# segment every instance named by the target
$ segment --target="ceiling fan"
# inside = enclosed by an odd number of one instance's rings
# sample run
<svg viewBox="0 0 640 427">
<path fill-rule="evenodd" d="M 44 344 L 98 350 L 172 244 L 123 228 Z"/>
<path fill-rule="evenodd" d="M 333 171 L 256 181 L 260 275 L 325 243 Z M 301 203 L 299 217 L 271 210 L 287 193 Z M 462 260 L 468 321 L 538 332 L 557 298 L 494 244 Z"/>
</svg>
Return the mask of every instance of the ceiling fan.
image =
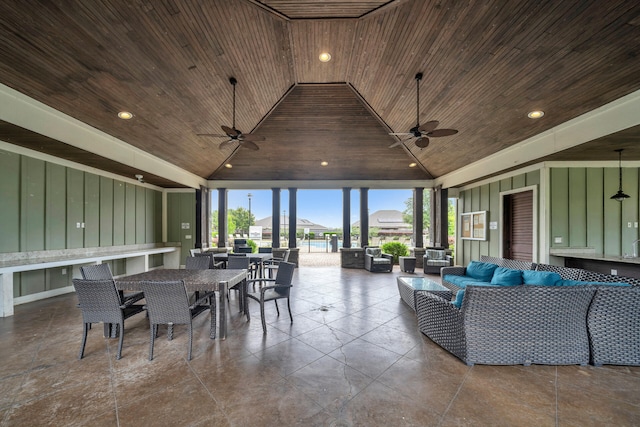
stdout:
<svg viewBox="0 0 640 427">
<path fill-rule="evenodd" d="M 416 126 L 410 129 L 409 133 L 389 133 L 389 135 L 397 136 L 399 137 L 403 136 L 406 137 L 390 145 L 389 148 L 395 147 L 411 140 L 415 138 L 415 144 L 420 148 L 426 148 L 429 144 L 429 137 L 441 137 L 453 135 L 459 132 L 458 130 L 452 129 L 436 129 L 439 124 L 439 121 L 430 121 L 420 126 L 420 115 L 419 110 L 420 104 L 419 91 L 419 87 L 423 74 L 418 72 L 415 77 L 416 81 L 417 97 L 417 115 Z"/>
<path fill-rule="evenodd" d="M 226 137 L 230 138 L 220 144 L 219 148 L 224 148 L 236 142 L 242 147 L 248 148 L 254 150 L 259 150 L 259 147 L 255 143 L 255 141 L 263 141 L 266 139 L 260 136 L 249 134 L 245 134 L 235 128 L 236 106 L 236 87 L 237 81 L 233 76 L 229 80 L 233 87 L 233 116 L 232 127 L 222 125 L 221 128 L 225 133 L 224 135 L 216 134 L 198 134 L 199 136 Z"/>
</svg>

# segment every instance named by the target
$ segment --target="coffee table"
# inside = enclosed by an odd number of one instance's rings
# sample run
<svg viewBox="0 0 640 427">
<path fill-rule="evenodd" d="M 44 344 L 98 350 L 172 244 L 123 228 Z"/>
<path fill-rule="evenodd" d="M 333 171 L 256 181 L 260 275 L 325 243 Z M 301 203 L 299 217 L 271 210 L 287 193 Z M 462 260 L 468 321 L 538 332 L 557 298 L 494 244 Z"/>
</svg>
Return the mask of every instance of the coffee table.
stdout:
<svg viewBox="0 0 640 427">
<path fill-rule="evenodd" d="M 425 277 L 403 276 L 399 276 L 397 279 L 398 288 L 401 299 L 415 311 L 416 311 L 415 298 L 415 294 L 420 291 L 426 291 L 437 295 L 447 300 L 451 300 L 453 294 L 451 290 L 436 282 Z"/>
</svg>

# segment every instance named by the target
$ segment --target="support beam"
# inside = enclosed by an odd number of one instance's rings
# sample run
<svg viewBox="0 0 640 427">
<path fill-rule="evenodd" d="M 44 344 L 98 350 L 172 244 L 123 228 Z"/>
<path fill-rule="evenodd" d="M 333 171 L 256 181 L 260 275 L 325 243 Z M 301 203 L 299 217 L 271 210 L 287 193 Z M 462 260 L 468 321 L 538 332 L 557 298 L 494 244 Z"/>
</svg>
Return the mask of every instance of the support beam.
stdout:
<svg viewBox="0 0 640 427">
<path fill-rule="evenodd" d="M 289 188 L 289 229 L 288 233 L 289 237 L 289 241 L 288 248 L 296 248 L 297 244 L 297 238 L 296 234 L 297 230 L 297 188 Z"/>
<path fill-rule="evenodd" d="M 423 239 L 424 204 L 424 187 L 415 187 L 413 193 L 414 193 L 413 202 L 413 235 L 414 247 L 418 248 L 422 248 L 424 245 Z"/>
<path fill-rule="evenodd" d="M 369 220 L 368 197 L 369 188 L 360 188 L 360 213 L 361 235 L 361 247 L 369 246 Z"/>
<path fill-rule="evenodd" d="M 218 188 L 218 247 L 226 247 L 227 237 L 228 233 L 227 226 L 227 188 Z"/>
<path fill-rule="evenodd" d="M 350 210 L 351 200 L 350 196 L 351 192 L 351 188 L 347 187 L 342 189 L 343 193 L 343 248 L 351 248 L 351 241 Z"/>
<path fill-rule="evenodd" d="M 272 188 L 272 248 L 280 248 L 280 188 Z"/>
</svg>

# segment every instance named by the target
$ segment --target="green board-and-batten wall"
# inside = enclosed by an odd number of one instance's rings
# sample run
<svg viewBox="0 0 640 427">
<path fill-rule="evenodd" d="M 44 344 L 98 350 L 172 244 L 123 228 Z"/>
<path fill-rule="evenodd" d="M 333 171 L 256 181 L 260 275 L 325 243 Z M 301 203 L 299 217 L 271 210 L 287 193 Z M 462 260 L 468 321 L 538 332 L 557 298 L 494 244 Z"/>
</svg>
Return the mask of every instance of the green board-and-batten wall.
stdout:
<svg viewBox="0 0 640 427">
<path fill-rule="evenodd" d="M 637 168 L 623 168 L 622 190 L 631 197 L 623 202 L 612 201 L 609 197 L 617 192 L 619 183 L 618 168 L 553 167 L 550 171 L 550 207 L 551 211 L 550 234 L 551 247 L 556 249 L 571 248 L 592 248 L 599 254 L 618 256 L 632 252 L 632 244 L 638 237 L 638 228 L 636 228 L 640 203 L 640 186 Z M 562 241 L 556 244 L 556 238 Z"/>
<path fill-rule="evenodd" d="M 527 187 L 540 186 L 540 170 L 535 170 L 530 172 L 519 174 L 508 178 L 500 179 L 461 191 L 459 195 L 458 208 L 458 224 L 460 224 L 459 213 L 482 211 L 487 211 L 486 222 L 486 240 L 471 240 L 461 239 L 459 232 L 456 244 L 456 265 L 466 265 L 472 260 L 478 260 L 481 255 L 500 257 L 501 220 L 500 207 L 500 193 Z M 489 227 L 490 222 L 498 223 L 498 227 L 494 230 Z"/>
<path fill-rule="evenodd" d="M 0 252 L 5 253 L 162 242 L 162 193 L 159 191 L 4 150 L 0 150 L 0 237 Z M 66 269 L 67 274 L 62 274 L 63 268 L 23 272 L 14 276 L 14 296 L 20 296 L 71 285 L 70 267 Z M 124 274 L 125 260 L 111 262 L 114 274 Z M 162 265 L 162 255 L 150 257 L 151 266 Z"/>
<path fill-rule="evenodd" d="M 180 242 L 181 246 L 181 263 L 184 264 L 186 258 L 189 254 L 189 249 L 194 247 L 196 235 L 195 223 L 196 217 L 196 203 L 195 190 L 185 190 L 187 191 L 171 192 L 167 193 L 167 240 L 171 242 Z"/>
<path fill-rule="evenodd" d="M 622 190 L 631 197 L 623 202 L 612 201 L 609 197 L 617 192 L 619 183 L 618 167 L 559 167 L 553 166 L 548 168 L 517 175 L 460 191 L 459 213 L 487 210 L 487 222 L 500 222 L 500 192 L 532 186 L 540 186 L 540 173 L 547 173 L 548 211 L 547 225 L 549 234 L 545 239 L 552 249 L 576 249 L 589 248 L 599 254 L 618 256 L 633 253 L 632 243 L 640 237 L 639 229 L 635 226 L 639 222 L 640 206 L 640 176 L 638 168 L 627 167 L 623 169 Z M 479 259 L 480 255 L 500 256 L 501 223 L 494 231 L 487 227 L 487 241 L 457 240 L 457 257 L 456 264 L 465 265 L 471 261 Z M 549 249 L 538 246 L 538 256 L 546 254 Z M 538 191 L 538 209 L 540 210 L 540 198 L 543 191 Z M 543 213 L 539 211 L 538 215 L 539 219 Z M 538 231 L 545 234 L 545 230 Z"/>
</svg>

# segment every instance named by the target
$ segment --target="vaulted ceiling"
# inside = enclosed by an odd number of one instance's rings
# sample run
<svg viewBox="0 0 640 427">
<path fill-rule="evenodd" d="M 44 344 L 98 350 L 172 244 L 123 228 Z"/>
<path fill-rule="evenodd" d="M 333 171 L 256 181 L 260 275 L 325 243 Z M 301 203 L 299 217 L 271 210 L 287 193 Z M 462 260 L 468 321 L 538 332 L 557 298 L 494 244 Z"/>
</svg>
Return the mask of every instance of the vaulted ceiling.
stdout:
<svg viewBox="0 0 640 427">
<path fill-rule="evenodd" d="M 554 1 L 526 0 L 473 2 L 414 0 L 378 1 L 282 1 L 226 0 L 177 2 L 106 0 L 87 2 L 0 2 L 0 83 L 201 178 L 216 180 L 421 180 L 446 175 L 640 89 L 640 3 L 633 1 Z M 51 139 L 5 117 L 0 107 L 0 139 L 129 177 L 138 170 L 148 182 L 167 187 L 178 185 L 157 171 L 136 167 L 125 160 L 98 156 L 87 146 L 80 147 L 62 138 Z M 438 119 L 441 127 L 458 129 L 458 135 L 432 139 L 423 150 L 410 141 L 395 148 L 387 148 L 398 140 L 388 132 L 408 132 L 416 123 L 416 80 L 418 71 L 424 74 L 420 88 L 420 123 Z M 591 160 L 614 159 L 613 148 L 624 147 L 626 158 L 640 159 L 640 129 L 627 130 L 622 138 L 605 138 L 580 156 Z M 264 137 L 257 152 L 232 144 L 219 146 L 227 138 L 198 135 L 222 133 L 220 125 L 233 126 L 231 77 L 236 77 L 236 128 Z M 537 108 L 546 111 L 542 119 L 530 120 L 526 113 Z M 116 118 L 120 110 L 132 111 L 134 119 L 126 121 Z M 332 59 L 324 64 L 318 60 L 320 52 L 330 52 Z M 543 159 L 568 157 L 561 153 Z"/>
</svg>

